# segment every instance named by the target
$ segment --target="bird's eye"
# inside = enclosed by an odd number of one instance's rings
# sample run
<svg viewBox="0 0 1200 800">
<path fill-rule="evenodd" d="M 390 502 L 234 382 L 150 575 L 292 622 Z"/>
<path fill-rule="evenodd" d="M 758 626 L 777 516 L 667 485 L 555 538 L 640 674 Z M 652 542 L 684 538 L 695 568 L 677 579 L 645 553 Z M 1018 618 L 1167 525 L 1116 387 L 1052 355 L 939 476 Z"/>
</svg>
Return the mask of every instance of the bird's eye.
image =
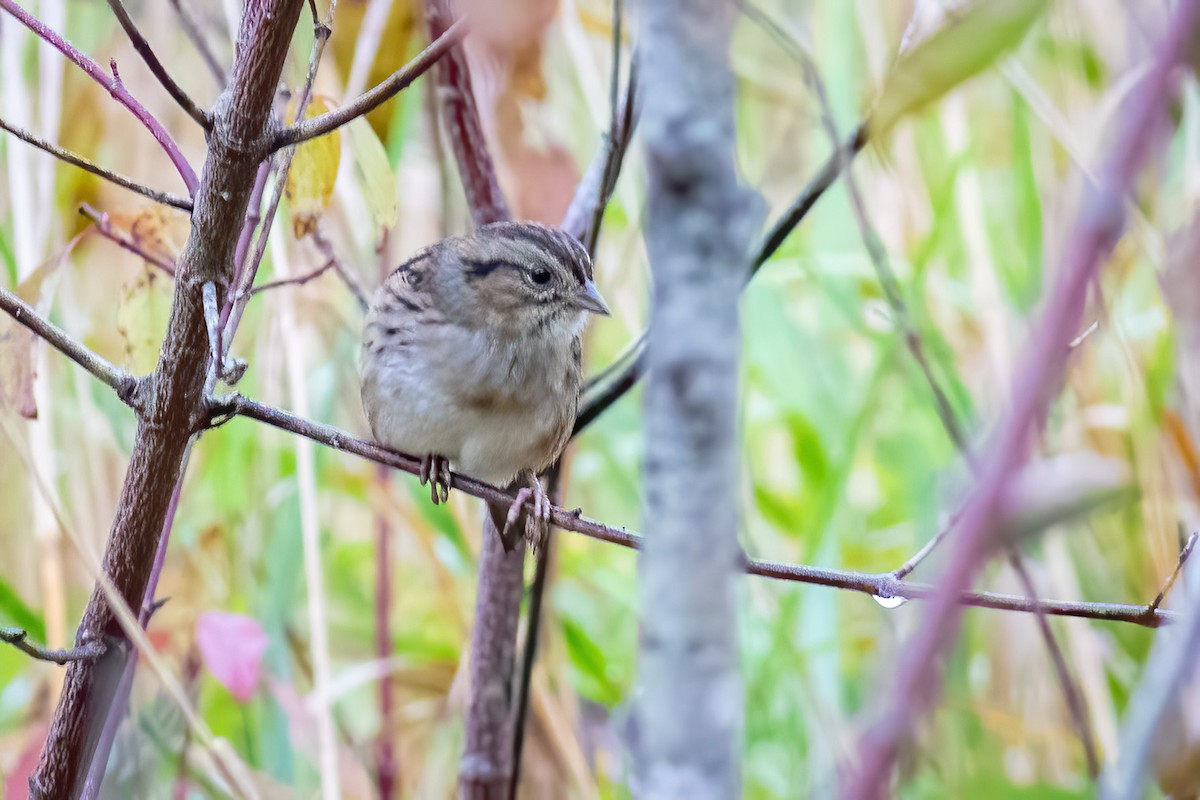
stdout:
<svg viewBox="0 0 1200 800">
<path fill-rule="evenodd" d="M 550 282 L 552 277 L 552 274 L 550 270 L 545 268 L 536 268 L 530 271 L 529 276 L 533 283 L 544 286 Z"/>
</svg>

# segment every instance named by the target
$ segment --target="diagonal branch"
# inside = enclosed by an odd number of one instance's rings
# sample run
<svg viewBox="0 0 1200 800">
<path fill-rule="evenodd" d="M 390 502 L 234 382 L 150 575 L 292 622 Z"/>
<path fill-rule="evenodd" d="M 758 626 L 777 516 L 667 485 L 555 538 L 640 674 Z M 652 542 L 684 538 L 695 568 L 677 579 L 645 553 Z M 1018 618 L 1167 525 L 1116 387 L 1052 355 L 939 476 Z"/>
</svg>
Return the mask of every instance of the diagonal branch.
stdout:
<svg viewBox="0 0 1200 800">
<path fill-rule="evenodd" d="M 868 800 L 885 796 L 902 741 L 915 727 L 914 718 L 932 702 L 937 690 L 936 675 L 942 654 L 954 640 L 961 614 L 958 598 L 969 587 L 1003 534 L 998 524 L 1011 481 L 1027 458 L 1031 438 L 1044 420 L 1064 374 L 1071 339 L 1077 335 L 1090 285 L 1120 236 L 1125 214 L 1125 199 L 1147 154 L 1175 81 L 1173 76 L 1200 14 L 1200 2 L 1185 0 L 1176 6 L 1152 71 L 1131 99 L 1097 189 L 1084 197 L 1055 285 L 1047 297 L 1022 368 L 1013 378 L 1011 411 L 992 441 L 959 525 L 937 597 L 906 650 L 893 687 L 882 705 L 878 720 L 855 751 L 862 754 L 848 784 L 847 797 Z"/>
<path fill-rule="evenodd" d="M 277 132 L 272 139 L 269 148 L 271 152 L 324 135 L 370 112 L 406 88 L 426 72 L 453 47 L 461 42 L 468 32 L 467 19 L 461 19 L 456 22 L 405 66 L 349 104 L 315 117 L 305 119 L 298 114 L 296 119 L 301 120 Z"/>
<path fill-rule="evenodd" d="M 190 199 L 154 190 L 125 176 L 106 169 L 84 157 L 62 148 L 0 118 L 0 128 L 27 143 L 67 163 L 84 170 L 116 185 L 146 197 L 158 203 L 191 212 L 193 205 Z"/>
<path fill-rule="evenodd" d="M 153 51 L 149 43 L 141 33 L 120 0 L 108 0 L 109 6 L 134 47 L 157 80 L 183 110 L 207 132 L 212 129 L 212 120 L 205 111 L 200 108 L 174 80 Z"/>
<path fill-rule="evenodd" d="M 224 68 L 216 57 L 198 24 L 183 6 L 180 0 L 170 0 L 171 5 L 175 11 L 186 36 L 190 39 L 219 87 L 224 88 L 228 83 L 228 77 Z"/>
<path fill-rule="evenodd" d="M 111 76 L 105 73 L 99 65 L 74 47 L 58 34 L 30 14 L 13 0 L 0 0 L 0 10 L 6 11 L 36 35 L 53 46 L 97 83 L 108 91 L 110 95 L 129 110 L 154 137 L 173 164 L 181 177 L 190 195 L 195 195 L 198 184 L 197 176 L 178 146 L 162 124 L 125 88 L 117 71 L 115 61 L 110 62 Z"/>
<path fill-rule="evenodd" d="M 30 306 L 14 294 L 0 286 L 0 308 L 16 320 L 115 391 L 128 404 L 138 384 L 138 379 L 104 359 L 72 338 L 64 331 L 40 315 Z"/>
</svg>

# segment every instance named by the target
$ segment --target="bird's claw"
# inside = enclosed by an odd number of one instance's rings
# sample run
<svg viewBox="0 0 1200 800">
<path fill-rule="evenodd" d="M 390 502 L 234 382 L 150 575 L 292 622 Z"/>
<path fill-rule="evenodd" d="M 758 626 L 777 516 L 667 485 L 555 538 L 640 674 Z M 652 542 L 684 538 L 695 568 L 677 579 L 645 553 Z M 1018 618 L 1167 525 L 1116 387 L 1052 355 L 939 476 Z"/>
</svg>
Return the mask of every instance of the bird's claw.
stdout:
<svg viewBox="0 0 1200 800">
<path fill-rule="evenodd" d="M 525 539 L 534 551 L 543 545 L 549 532 L 550 522 L 553 505 L 537 477 L 530 476 L 528 485 L 518 491 L 509 509 L 500 537 L 509 551 L 515 543 L 511 532 L 521 517 L 526 503 L 530 503 L 532 509 L 526 514 L 525 525 Z"/>
<path fill-rule="evenodd" d="M 431 500 L 435 505 L 447 502 L 451 478 L 449 461 L 445 457 L 435 454 L 427 454 L 421 461 L 419 475 L 419 479 L 422 486 L 429 483 Z"/>
</svg>

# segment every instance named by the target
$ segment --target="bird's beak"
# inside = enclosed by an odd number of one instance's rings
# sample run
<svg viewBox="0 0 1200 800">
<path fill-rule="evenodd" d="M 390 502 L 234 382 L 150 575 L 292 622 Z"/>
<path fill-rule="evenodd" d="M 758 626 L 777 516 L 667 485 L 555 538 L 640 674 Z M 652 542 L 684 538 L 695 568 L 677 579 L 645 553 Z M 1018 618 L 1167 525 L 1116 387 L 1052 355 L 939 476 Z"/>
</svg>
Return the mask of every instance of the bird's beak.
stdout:
<svg viewBox="0 0 1200 800">
<path fill-rule="evenodd" d="M 598 290 L 593 280 L 588 279 L 575 296 L 575 306 L 583 310 L 605 316 L 611 316 L 611 312 Z"/>
</svg>

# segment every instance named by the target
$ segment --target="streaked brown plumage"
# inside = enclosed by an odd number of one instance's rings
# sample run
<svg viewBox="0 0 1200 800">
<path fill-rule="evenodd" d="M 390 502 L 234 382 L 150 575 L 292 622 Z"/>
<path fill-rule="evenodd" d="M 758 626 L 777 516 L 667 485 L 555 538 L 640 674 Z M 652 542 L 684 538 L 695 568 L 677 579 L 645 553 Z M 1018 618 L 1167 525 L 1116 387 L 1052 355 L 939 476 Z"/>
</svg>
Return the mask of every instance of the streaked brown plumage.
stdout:
<svg viewBox="0 0 1200 800">
<path fill-rule="evenodd" d="M 608 314 L 592 280 L 592 264 L 583 246 L 565 232 L 532 223 L 499 223 L 482 227 L 469 236 L 449 238 L 431 246 L 395 270 L 377 290 L 365 323 L 360 381 L 364 408 L 376 440 L 393 449 L 428 456 L 422 478 L 432 479 L 434 500 L 445 499 L 446 458 L 462 473 L 502 487 L 519 478 L 527 484 L 521 499 L 533 498 L 538 518 L 548 513 L 549 505 L 535 476 L 559 458 L 574 424 L 582 380 L 580 339 L 587 312 Z M 516 505 L 501 527 L 508 528 L 516 517 Z"/>
</svg>

